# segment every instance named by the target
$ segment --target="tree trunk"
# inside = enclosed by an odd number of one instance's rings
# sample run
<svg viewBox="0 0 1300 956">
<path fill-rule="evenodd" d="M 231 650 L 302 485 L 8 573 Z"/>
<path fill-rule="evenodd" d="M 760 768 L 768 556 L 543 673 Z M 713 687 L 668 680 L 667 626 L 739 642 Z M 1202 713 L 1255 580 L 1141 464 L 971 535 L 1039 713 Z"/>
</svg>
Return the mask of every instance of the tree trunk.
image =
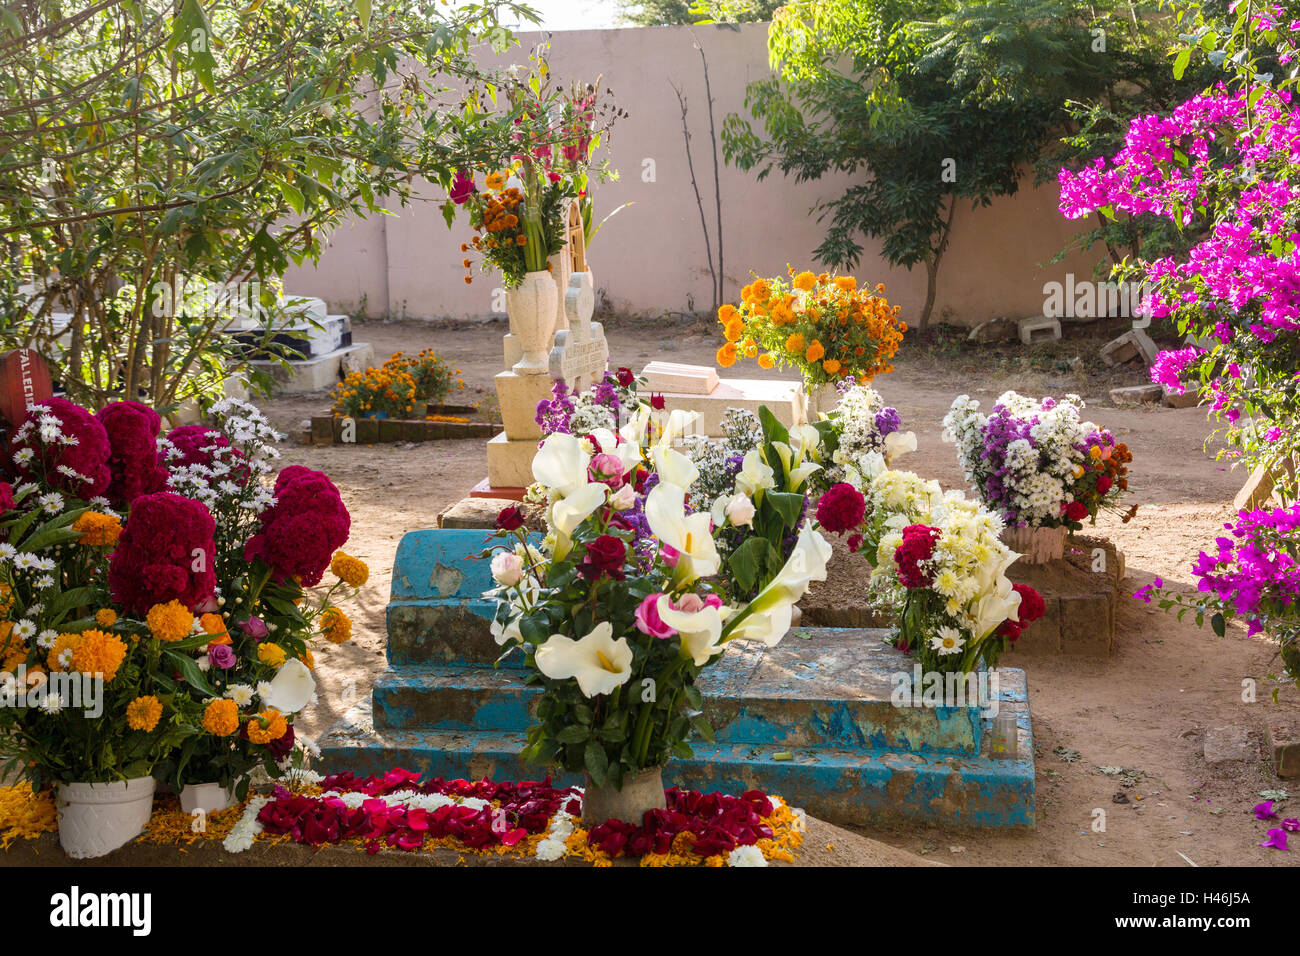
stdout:
<svg viewBox="0 0 1300 956">
<path fill-rule="evenodd" d="M 919 334 L 927 331 L 937 292 L 937 280 L 940 263 L 948 245 L 954 216 L 957 196 L 953 195 L 950 199 L 948 214 L 940 235 L 939 241 L 934 248 L 931 257 L 926 261 L 927 279 L 927 294 L 917 328 Z"/>
</svg>

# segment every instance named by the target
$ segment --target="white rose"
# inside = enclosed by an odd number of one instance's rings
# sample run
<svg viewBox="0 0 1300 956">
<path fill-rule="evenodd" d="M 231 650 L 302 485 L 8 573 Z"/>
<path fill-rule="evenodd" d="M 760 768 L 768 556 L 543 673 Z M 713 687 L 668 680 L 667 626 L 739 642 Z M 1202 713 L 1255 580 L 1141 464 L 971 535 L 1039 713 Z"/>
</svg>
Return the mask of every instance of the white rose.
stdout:
<svg viewBox="0 0 1300 956">
<path fill-rule="evenodd" d="M 523 562 L 520 556 L 512 552 L 501 552 L 494 556 L 491 562 L 491 572 L 495 581 L 503 587 L 512 587 L 518 584 L 523 578 Z"/>
<path fill-rule="evenodd" d="M 624 511 L 631 509 L 635 504 L 635 490 L 630 484 L 625 484 L 616 491 L 610 499 L 610 504 L 615 510 Z"/>
<path fill-rule="evenodd" d="M 728 520 L 736 527 L 743 527 L 752 525 L 756 510 L 752 500 L 744 495 L 735 495 L 725 508 L 725 514 Z"/>
</svg>

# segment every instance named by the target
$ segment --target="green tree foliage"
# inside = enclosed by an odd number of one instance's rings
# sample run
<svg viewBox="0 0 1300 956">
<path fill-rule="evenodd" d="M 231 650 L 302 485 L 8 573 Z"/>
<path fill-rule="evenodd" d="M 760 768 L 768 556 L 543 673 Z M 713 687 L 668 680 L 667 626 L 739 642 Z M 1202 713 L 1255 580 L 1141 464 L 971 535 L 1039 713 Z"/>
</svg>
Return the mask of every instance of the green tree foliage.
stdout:
<svg viewBox="0 0 1300 956">
<path fill-rule="evenodd" d="M 959 201 L 977 207 L 1017 191 L 1024 171 L 1061 132 L 1067 99 L 1096 100 L 1124 81 L 1129 49 L 1149 29 L 1145 5 L 1118 0 L 1090 4 L 1077 0 L 806 0 L 785 5 L 775 15 L 768 39 L 774 75 L 750 84 L 745 103 L 758 127 L 735 113 L 726 119 L 722 135 L 727 161 L 765 177 L 774 169 L 802 182 L 837 173 L 853 175 L 853 184 L 842 195 L 821 203 L 815 211 L 829 225 L 815 257 L 836 268 L 855 269 L 863 253 L 863 237 L 881 240 L 883 257 L 892 265 L 927 269 L 927 297 L 916 325 L 925 329 L 935 300 L 939 270 Z"/>
<path fill-rule="evenodd" d="M 621 0 L 623 22 L 641 26 L 685 25 L 709 22 L 739 23 L 768 21 L 782 4 L 782 0 L 723 0 L 716 2 L 697 0 Z"/>
<path fill-rule="evenodd" d="M 416 177 L 427 179 L 450 222 L 454 207 L 443 198 L 458 168 L 493 168 L 511 153 L 513 114 L 494 106 L 511 79 L 476 66 L 471 50 L 484 42 L 503 52 L 514 40 L 500 22 L 529 16 L 528 8 L 509 3 L 441 4 L 400 0 L 114 0 L 76 5 L 37 0 L 0 9 L 0 240 L 7 254 L 0 264 L 0 342 L 34 345 L 50 358 L 73 398 L 93 406 L 115 397 L 141 398 L 166 409 L 211 387 L 241 362 L 239 350 L 222 331 L 232 318 L 212 290 L 256 289 L 262 306 L 275 306 L 277 281 L 289 265 L 318 258 L 326 235 L 349 216 L 380 213 L 393 196 L 404 205 L 419 196 Z M 54 325 L 56 311 L 72 313 L 71 326 Z M 36 283 L 42 294 L 18 291 L 23 282 Z"/>
</svg>

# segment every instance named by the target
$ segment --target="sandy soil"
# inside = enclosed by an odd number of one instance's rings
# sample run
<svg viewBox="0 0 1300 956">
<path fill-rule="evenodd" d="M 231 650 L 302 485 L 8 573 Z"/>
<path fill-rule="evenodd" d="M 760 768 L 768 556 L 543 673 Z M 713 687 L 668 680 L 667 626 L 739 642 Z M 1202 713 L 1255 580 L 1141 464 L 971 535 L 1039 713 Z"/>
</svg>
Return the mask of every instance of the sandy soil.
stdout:
<svg viewBox="0 0 1300 956">
<path fill-rule="evenodd" d="M 1204 729 L 1239 723 L 1262 736 L 1267 720 L 1278 712 L 1266 674 L 1278 668 L 1272 644 L 1232 630 L 1225 639 L 1130 601 L 1120 615 L 1117 648 L 1110 659 L 1005 660 L 1028 673 L 1037 746 L 1038 830 L 1017 835 L 924 828 L 859 828 L 861 835 L 953 865 L 1043 864 L 1104 865 L 1288 865 L 1298 856 L 1257 847 L 1268 829 L 1251 813 L 1262 789 L 1283 787 L 1263 760 L 1210 768 L 1200 754 Z M 1189 564 L 1232 514 L 1231 500 L 1244 479 L 1203 447 L 1210 429 L 1200 409 L 1109 408 L 1107 389 L 1144 380 L 1139 370 L 1106 371 L 1094 358 L 1109 329 L 1085 337 L 1068 331 L 1064 342 L 1030 351 L 1017 345 L 968 348 L 941 336 L 926 346 L 909 341 L 895 371 L 875 384 L 918 437 L 919 449 L 901 465 L 955 488 L 963 485 L 953 449 L 940 439 L 941 420 L 954 395 L 965 392 L 989 405 L 1008 387 L 1030 394 L 1077 392 L 1134 452 L 1132 500 L 1143 507 L 1130 525 L 1104 519 L 1098 525 L 1127 554 L 1129 591 L 1158 575 L 1193 590 Z M 354 520 L 348 550 L 370 563 L 372 578 L 355 610 L 356 640 L 319 653 L 320 704 L 300 729 L 310 735 L 320 733 L 363 694 L 383 667 L 383 619 L 394 551 L 404 530 L 432 526 L 439 512 L 462 497 L 487 471 L 482 440 L 360 447 L 285 445 L 286 460 L 326 471 L 340 487 Z M 358 324 L 355 339 L 373 343 L 377 359 L 430 346 L 462 366 L 473 399 L 492 395 L 492 375 L 501 368 L 501 323 L 472 325 Z M 675 324 L 607 322 L 612 362 L 638 368 L 654 358 L 708 364 L 718 341 L 709 323 Z M 324 412 L 329 399 L 323 394 L 280 397 L 264 404 L 281 429 L 296 435 L 304 418 Z M 1131 788 L 1098 771 L 1101 765 L 1131 768 Z M 1282 687 L 1280 710 L 1295 714 L 1300 694 Z M 1242 680 L 1258 682 L 1258 703 L 1242 702 Z M 737 377 L 763 377 L 752 361 L 731 371 Z M 1105 811 L 1105 832 L 1093 831 L 1097 810 Z M 1293 799 L 1284 816 L 1300 816 L 1300 799 Z"/>
</svg>

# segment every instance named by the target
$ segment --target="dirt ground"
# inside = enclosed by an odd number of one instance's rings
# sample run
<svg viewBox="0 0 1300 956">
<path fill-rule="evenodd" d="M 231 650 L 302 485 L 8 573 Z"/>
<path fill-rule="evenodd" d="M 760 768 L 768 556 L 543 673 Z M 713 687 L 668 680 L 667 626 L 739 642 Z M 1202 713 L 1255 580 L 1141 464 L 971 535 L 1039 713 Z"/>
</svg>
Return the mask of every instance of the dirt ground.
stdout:
<svg viewBox="0 0 1300 956">
<path fill-rule="evenodd" d="M 1027 670 L 1037 749 L 1038 827 L 1033 833 L 1010 834 L 917 827 L 859 827 L 864 836 L 952 865 L 1289 865 L 1300 856 L 1257 847 L 1269 828 L 1251 812 L 1265 789 L 1284 788 L 1263 759 L 1208 767 L 1200 752 L 1205 729 L 1243 724 L 1259 738 L 1277 713 L 1296 715 L 1300 694 L 1285 686 L 1275 706 L 1267 674 L 1279 668 L 1272 644 L 1232 629 L 1226 638 L 1123 598 L 1116 649 L 1109 659 L 1004 659 Z M 1105 370 L 1094 357 L 1114 331 L 1100 328 L 1085 337 L 1068 327 L 1065 341 L 1029 350 L 1017 345 L 970 347 L 940 333 L 925 345 L 908 338 L 895 370 L 874 384 L 918 438 L 918 451 L 899 464 L 953 488 L 965 485 L 952 446 L 941 441 L 941 420 L 955 395 L 966 392 L 988 407 L 1008 387 L 1033 395 L 1076 392 L 1134 454 L 1131 500 L 1142 508 L 1130 525 L 1103 517 L 1096 532 L 1110 537 L 1127 556 L 1129 593 L 1156 576 L 1194 591 L 1189 564 L 1232 515 L 1231 500 L 1245 479 L 1203 447 L 1210 429 L 1202 409 L 1114 408 L 1105 397 L 1110 387 L 1143 382 L 1141 369 Z M 307 736 L 322 733 L 351 702 L 363 696 L 385 664 L 383 620 L 395 548 L 404 531 L 428 526 L 487 473 L 482 440 L 360 446 L 285 445 L 286 462 L 322 469 L 339 485 L 354 520 L 347 550 L 369 562 L 373 574 L 355 611 L 356 637 L 350 644 L 319 652 L 320 703 L 300 728 Z M 502 322 L 456 326 L 427 324 L 357 324 L 354 338 L 374 344 L 377 362 L 398 350 L 414 353 L 429 345 L 462 368 L 469 387 L 463 395 L 477 400 L 493 395 L 492 377 L 502 366 Z M 606 323 L 612 363 L 638 369 L 653 359 L 708 364 L 719 341 L 710 323 Z M 329 399 L 322 393 L 279 397 L 263 404 L 280 429 L 298 435 L 302 420 L 325 411 Z M 776 377 L 749 361 L 730 371 L 733 377 Z M 1127 786 L 1097 770 L 1103 766 L 1128 768 Z M 1243 679 L 1258 682 L 1257 703 L 1242 702 Z M 1300 816 L 1300 797 L 1293 797 L 1282 816 Z M 1103 810 L 1104 832 L 1094 829 Z"/>
</svg>

